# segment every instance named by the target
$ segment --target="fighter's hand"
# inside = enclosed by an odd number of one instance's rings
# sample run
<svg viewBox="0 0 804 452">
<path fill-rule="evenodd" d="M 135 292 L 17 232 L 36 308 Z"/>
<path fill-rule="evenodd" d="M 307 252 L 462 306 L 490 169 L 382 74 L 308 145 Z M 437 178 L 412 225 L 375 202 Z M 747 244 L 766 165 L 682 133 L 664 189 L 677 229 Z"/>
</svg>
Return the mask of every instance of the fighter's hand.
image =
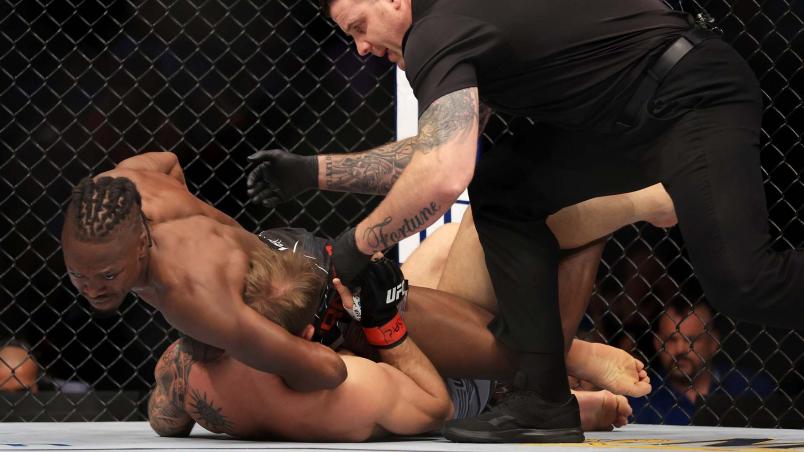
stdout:
<svg viewBox="0 0 804 452">
<path fill-rule="evenodd" d="M 268 207 L 274 207 L 293 198 L 300 193 L 318 186 L 318 161 L 317 156 L 300 156 L 278 149 L 258 151 L 247 158 L 252 162 L 260 162 L 258 166 L 251 171 L 247 178 L 247 192 L 252 202 L 262 204 Z"/>
<path fill-rule="evenodd" d="M 360 322 L 369 343 L 375 347 L 384 348 L 392 348 L 404 341 L 407 336 L 407 329 L 399 313 L 399 305 L 405 303 L 407 296 L 407 283 L 397 264 L 385 258 L 380 258 L 369 263 L 359 278 L 360 288 L 355 296 L 336 278 L 333 282 L 340 295 L 345 309 L 354 319 Z"/>
<path fill-rule="evenodd" d="M 355 228 L 350 228 L 335 239 L 332 243 L 332 254 L 331 261 L 334 273 L 334 277 L 339 278 L 346 286 L 353 287 L 358 284 L 356 280 L 358 276 L 364 269 L 369 262 L 370 257 L 359 250 L 356 243 L 355 234 Z"/>
</svg>

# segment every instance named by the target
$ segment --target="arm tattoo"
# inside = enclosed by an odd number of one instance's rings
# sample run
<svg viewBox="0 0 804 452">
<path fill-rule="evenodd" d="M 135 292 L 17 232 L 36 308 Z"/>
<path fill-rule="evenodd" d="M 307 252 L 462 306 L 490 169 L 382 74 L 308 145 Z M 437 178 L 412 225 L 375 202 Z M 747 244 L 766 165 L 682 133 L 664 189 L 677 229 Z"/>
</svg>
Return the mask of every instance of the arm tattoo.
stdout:
<svg viewBox="0 0 804 452">
<path fill-rule="evenodd" d="M 463 89 L 442 97 L 431 104 L 421 117 L 419 121 L 419 133 L 416 139 L 417 144 L 413 149 L 418 152 L 428 153 L 456 137 L 468 132 L 478 122 L 478 101 L 475 89 Z"/>
<path fill-rule="evenodd" d="M 232 425 L 228 418 L 222 414 L 222 408 L 215 408 L 212 400 L 207 400 L 207 394 L 192 389 L 191 395 L 192 399 L 191 406 L 200 422 L 204 427 L 214 432 L 231 433 Z"/>
<path fill-rule="evenodd" d="M 393 184 L 410 161 L 414 151 L 409 138 L 396 142 L 390 143 L 370 151 L 358 154 L 330 155 L 325 155 L 326 175 L 326 189 L 333 190 L 372 194 L 384 194 L 388 192 Z"/>
<path fill-rule="evenodd" d="M 422 208 L 418 214 L 411 218 L 404 218 L 402 226 L 395 230 L 388 231 L 385 228 L 394 221 L 392 217 L 387 217 L 381 222 L 367 228 L 363 234 L 363 238 L 373 251 L 381 251 L 386 249 L 410 235 L 427 223 L 428 220 L 439 215 L 440 207 L 434 202 L 430 202 L 430 204 Z"/>
<path fill-rule="evenodd" d="M 156 432 L 163 436 L 188 436 L 193 425 L 184 409 L 184 404 L 189 375 L 193 362 L 192 358 L 181 350 L 183 340 L 177 345 L 171 345 L 161 357 L 156 377 L 157 381 L 157 386 L 152 393 L 148 403 L 149 421 Z"/>
<path fill-rule="evenodd" d="M 169 399 L 167 394 L 158 390 L 154 390 L 148 402 L 149 421 L 154 430 L 161 436 L 188 436 L 192 427 L 192 423 L 186 423 L 186 414 L 183 410 L 176 407 Z"/>
<path fill-rule="evenodd" d="M 352 154 L 328 155 L 324 156 L 326 169 L 324 189 L 369 194 L 386 194 L 413 157 L 414 152 L 429 153 L 456 137 L 469 132 L 478 120 L 478 102 L 476 89 L 470 88 L 454 92 L 438 99 L 425 111 L 419 120 L 419 132 L 417 136 L 384 145 L 369 151 Z"/>
</svg>

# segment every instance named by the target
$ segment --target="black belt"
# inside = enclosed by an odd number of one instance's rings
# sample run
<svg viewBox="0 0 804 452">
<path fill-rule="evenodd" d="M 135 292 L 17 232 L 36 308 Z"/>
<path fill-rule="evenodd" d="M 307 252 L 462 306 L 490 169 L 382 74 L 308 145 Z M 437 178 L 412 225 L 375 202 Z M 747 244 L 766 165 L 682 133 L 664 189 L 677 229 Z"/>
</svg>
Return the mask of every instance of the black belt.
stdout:
<svg viewBox="0 0 804 452">
<path fill-rule="evenodd" d="M 646 72 L 636 89 L 624 108 L 617 123 L 617 127 L 630 127 L 636 124 L 642 104 L 654 94 L 655 90 L 661 82 L 686 54 L 701 42 L 716 37 L 715 33 L 697 28 L 692 28 L 684 33 L 663 52 Z"/>
</svg>

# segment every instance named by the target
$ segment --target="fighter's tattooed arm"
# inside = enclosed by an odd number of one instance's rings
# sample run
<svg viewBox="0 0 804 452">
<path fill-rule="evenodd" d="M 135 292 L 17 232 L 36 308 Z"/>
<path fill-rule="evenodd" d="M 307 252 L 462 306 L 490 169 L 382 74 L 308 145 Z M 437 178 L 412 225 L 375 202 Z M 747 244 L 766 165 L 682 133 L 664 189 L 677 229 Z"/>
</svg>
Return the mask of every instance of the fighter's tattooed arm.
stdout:
<svg viewBox="0 0 804 452">
<path fill-rule="evenodd" d="M 407 141 L 404 145 L 408 147 L 411 158 L 404 170 L 384 175 L 374 181 L 375 185 L 359 187 L 385 190 L 393 185 L 387 196 L 373 212 L 357 226 L 355 235 L 358 247 L 365 255 L 384 250 L 404 238 L 424 229 L 440 217 L 466 188 L 473 175 L 475 162 L 478 131 L 479 106 L 476 88 L 467 88 L 442 97 L 432 104 L 421 117 L 418 136 Z M 371 179 L 355 177 L 351 186 L 364 184 Z M 365 154 L 371 156 L 372 150 Z"/>
<path fill-rule="evenodd" d="M 188 436 L 193 427 L 194 422 L 184 407 L 189 374 L 193 361 L 189 354 L 181 352 L 180 341 L 171 345 L 163 354 L 155 369 L 156 386 L 150 396 L 148 406 L 148 415 L 150 424 L 156 433 L 161 436 L 180 437 Z"/>
<path fill-rule="evenodd" d="M 417 136 L 390 143 L 365 152 L 345 154 L 330 154 L 319 156 L 319 184 L 321 189 L 328 190 L 383 195 L 387 193 L 410 162 L 414 154 L 420 152 L 425 154 L 437 149 L 458 135 L 467 133 L 478 120 L 477 109 L 477 92 L 474 88 L 461 90 L 438 99 L 426 110 L 419 120 L 419 132 Z"/>
<path fill-rule="evenodd" d="M 192 401 L 190 402 L 193 411 L 201 426 L 215 433 L 231 433 L 233 424 L 222 412 L 222 408 L 216 408 L 213 401 L 207 398 L 207 393 L 193 390 L 192 389 L 191 394 Z"/>
</svg>

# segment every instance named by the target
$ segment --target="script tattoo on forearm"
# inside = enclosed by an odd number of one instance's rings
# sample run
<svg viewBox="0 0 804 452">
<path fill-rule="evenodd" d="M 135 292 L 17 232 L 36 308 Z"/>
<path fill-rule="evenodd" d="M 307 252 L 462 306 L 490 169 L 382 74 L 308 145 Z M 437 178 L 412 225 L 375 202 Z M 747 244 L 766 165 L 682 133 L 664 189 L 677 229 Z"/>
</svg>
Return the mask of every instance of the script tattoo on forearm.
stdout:
<svg viewBox="0 0 804 452">
<path fill-rule="evenodd" d="M 391 216 L 387 217 L 381 222 L 367 228 L 363 234 L 364 239 L 374 252 L 384 250 L 412 234 L 427 223 L 431 219 L 439 216 L 440 208 L 435 202 L 430 202 L 430 204 L 422 208 L 414 217 L 403 219 L 403 224 L 394 230 L 387 230 L 388 225 L 395 221 Z"/>
<path fill-rule="evenodd" d="M 324 189 L 368 194 L 386 194 L 413 157 L 415 152 L 429 153 L 461 134 L 470 132 L 478 120 L 478 102 L 476 89 L 472 88 L 457 91 L 436 100 L 424 113 L 419 120 L 419 131 L 418 136 L 390 143 L 362 153 L 325 156 L 325 184 Z"/>
</svg>

